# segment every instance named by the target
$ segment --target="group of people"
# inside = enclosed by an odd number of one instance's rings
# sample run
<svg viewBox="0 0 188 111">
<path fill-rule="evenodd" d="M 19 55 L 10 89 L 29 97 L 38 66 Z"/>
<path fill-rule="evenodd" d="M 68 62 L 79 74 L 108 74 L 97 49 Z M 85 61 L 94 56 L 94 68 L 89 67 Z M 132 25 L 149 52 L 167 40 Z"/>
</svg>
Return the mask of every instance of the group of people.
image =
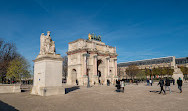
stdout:
<svg viewBox="0 0 188 111">
<path fill-rule="evenodd" d="M 153 80 L 149 79 L 151 80 L 147 79 L 147 85 L 148 87 L 150 83 L 151 87 L 153 83 Z"/>
<path fill-rule="evenodd" d="M 162 90 L 165 95 L 166 93 L 166 89 L 168 88 L 171 94 L 170 81 L 167 77 L 165 81 L 162 79 L 161 78 L 158 84 L 159 86 L 160 84 L 161 89 L 159 93 L 160 94 L 161 94 Z M 178 88 L 180 91 L 181 94 L 182 92 L 182 81 L 180 77 L 179 78 L 177 81 Z M 165 86 L 165 91 L 163 87 L 163 86 Z M 173 82 L 173 84 L 174 84 L 174 83 Z"/>
<path fill-rule="evenodd" d="M 118 90 L 122 91 L 120 90 L 122 89 L 123 94 L 124 92 L 125 83 L 122 79 L 121 81 L 119 80 L 117 81 L 116 82 L 117 91 Z"/>
<path fill-rule="evenodd" d="M 165 95 L 166 93 L 167 87 L 171 94 L 171 90 L 170 85 L 171 81 L 167 78 L 166 77 L 165 82 L 161 77 L 160 80 L 158 84 L 159 86 L 160 84 L 161 89 L 159 93 L 160 95 L 162 91 Z M 122 91 L 124 93 L 125 82 L 122 80 L 116 80 L 116 84 L 117 90 Z M 180 91 L 181 94 L 182 92 L 182 84 L 183 82 L 181 78 L 179 76 L 179 79 L 177 81 L 178 88 Z M 147 80 L 147 85 L 149 85 L 150 83 L 151 87 L 153 82 L 150 78 L 150 80 Z M 165 89 L 162 87 L 165 86 Z M 174 82 L 173 80 L 173 84 L 174 86 Z M 108 81 L 107 82 L 108 84 Z"/>
</svg>

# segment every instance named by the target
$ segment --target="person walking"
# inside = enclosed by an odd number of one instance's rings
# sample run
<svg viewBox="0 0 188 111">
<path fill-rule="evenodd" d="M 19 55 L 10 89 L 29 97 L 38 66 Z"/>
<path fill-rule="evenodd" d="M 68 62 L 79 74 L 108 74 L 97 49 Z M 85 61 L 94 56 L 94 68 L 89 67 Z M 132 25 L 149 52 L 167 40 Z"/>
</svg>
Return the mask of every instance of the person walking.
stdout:
<svg viewBox="0 0 188 111">
<path fill-rule="evenodd" d="M 149 79 L 147 79 L 147 86 L 149 86 Z"/>
<path fill-rule="evenodd" d="M 110 80 L 107 79 L 107 86 L 110 86 Z"/>
<path fill-rule="evenodd" d="M 76 78 L 76 83 L 78 86 L 78 80 Z"/>
<path fill-rule="evenodd" d="M 121 87 L 123 90 L 122 92 L 124 93 L 124 85 L 125 87 L 124 81 L 121 81 Z"/>
<path fill-rule="evenodd" d="M 179 77 L 178 81 L 177 79 L 178 88 L 180 91 L 181 94 L 182 92 L 182 81 L 180 77 Z"/>
<path fill-rule="evenodd" d="M 166 77 L 165 84 L 165 92 L 168 87 L 169 90 L 171 94 L 170 82 L 171 81 L 167 78 Z"/>
<path fill-rule="evenodd" d="M 116 83 L 117 91 L 120 92 L 120 88 L 121 88 L 120 84 L 120 80 L 116 81 Z"/>
<path fill-rule="evenodd" d="M 153 82 L 150 78 L 149 82 L 152 87 L 152 82 Z"/>
<path fill-rule="evenodd" d="M 160 77 L 160 80 L 158 84 L 159 86 L 160 84 L 161 89 L 159 93 L 160 95 L 163 90 L 164 94 L 166 94 L 165 90 L 163 89 L 164 83 L 164 79 L 163 81 Z"/>
<path fill-rule="evenodd" d="M 175 85 L 175 80 L 173 78 L 173 85 Z"/>
</svg>

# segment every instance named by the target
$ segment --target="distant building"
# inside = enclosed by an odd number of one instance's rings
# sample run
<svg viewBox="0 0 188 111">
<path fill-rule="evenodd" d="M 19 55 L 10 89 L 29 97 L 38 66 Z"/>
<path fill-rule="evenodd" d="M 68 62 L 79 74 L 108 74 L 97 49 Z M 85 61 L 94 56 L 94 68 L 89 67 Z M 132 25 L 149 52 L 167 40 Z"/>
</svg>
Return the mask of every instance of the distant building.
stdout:
<svg viewBox="0 0 188 111">
<path fill-rule="evenodd" d="M 177 58 L 175 59 L 175 63 L 179 66 L 183 66 L 188 67 L 188 57 L 185 57 L 181 58 Z"/>
<path fill-rule="evenodd" d="M 169 57 L 153 58 L 154 59 L 141 60 L 128 62 L 118 63 L 118 68 L 119 72 L 124 73 L 123 75 L 126 75 L 124 76 L 129 77 L 125 74 L 127 73 L 125 72 L 127 67 L 130 65 L 134 65 L 138 66 L 139 69 L 149 69 L 163 67 L 169 67 L 174 68 L 176 66 L 183 66 L 188 67 L 188 57 L 180 58 L 175 58 L 175 56 L 169 56 Z"/>
</svg>

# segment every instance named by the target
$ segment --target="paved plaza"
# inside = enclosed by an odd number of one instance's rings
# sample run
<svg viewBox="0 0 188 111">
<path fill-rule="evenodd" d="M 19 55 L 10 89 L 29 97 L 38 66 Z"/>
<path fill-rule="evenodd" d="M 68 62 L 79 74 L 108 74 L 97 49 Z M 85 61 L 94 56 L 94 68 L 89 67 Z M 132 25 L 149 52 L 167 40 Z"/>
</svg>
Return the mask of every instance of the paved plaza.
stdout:
<svg viewBox="0 0 188 111">
<path fill-rule="evenodd" d="M 188 83 L 184 84 L 183 89 L 183 93 L 179 93 L 177 86 L 171 86 L 172 92 L 170 95 L 168 90 L 166 95 L 158 94 L 160 87 L 156 83 L 151 86 L 145 86 L 145 84 L 133 85 L 135 84 L 126 85 L 125 89 L 125 93 L 117 92 L 114 86 L 96 86 L 89 88 L 87 88 L 84 86 L 79 87 L 79 86 L 71 88 L 67 86 L 67 94 L 63 95 L 51 96 L 45 97 L 30 95 L 29 92 L 25 92 L 13 94 L 0 94 L 0 111 L 9 111 L 13 110 L 18 111 L 16 110 L 25 111 L 116 111 L 172 111 L 188 111 Z"/>
</svg>

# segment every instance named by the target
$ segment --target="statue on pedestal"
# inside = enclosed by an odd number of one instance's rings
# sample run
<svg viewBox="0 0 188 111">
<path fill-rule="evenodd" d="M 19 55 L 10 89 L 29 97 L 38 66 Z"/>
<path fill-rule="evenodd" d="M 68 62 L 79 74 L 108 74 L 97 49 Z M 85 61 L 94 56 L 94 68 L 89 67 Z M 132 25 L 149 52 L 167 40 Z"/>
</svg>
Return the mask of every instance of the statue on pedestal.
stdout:
<svg viewBox="0 0 188 111">
<path fill-rule="evenodd" d="M 48 31 L 46 37 L 43 32 L 40 37 L 40 52 L 36 59 L 32 61 L 34 61 L 34 77 L 33 81 L 34 81 L 31 93 L 32 94 L 44 96 L 48 96 L 52 95 L 63 94 L 65 93 L 65 89 L 62 86 L 62 68 L 63 60 L 60 54 L 56 54 L 55 47 L 55 42 L 51 39 L 50 32 L 51 31 Z"/>
</svg>

